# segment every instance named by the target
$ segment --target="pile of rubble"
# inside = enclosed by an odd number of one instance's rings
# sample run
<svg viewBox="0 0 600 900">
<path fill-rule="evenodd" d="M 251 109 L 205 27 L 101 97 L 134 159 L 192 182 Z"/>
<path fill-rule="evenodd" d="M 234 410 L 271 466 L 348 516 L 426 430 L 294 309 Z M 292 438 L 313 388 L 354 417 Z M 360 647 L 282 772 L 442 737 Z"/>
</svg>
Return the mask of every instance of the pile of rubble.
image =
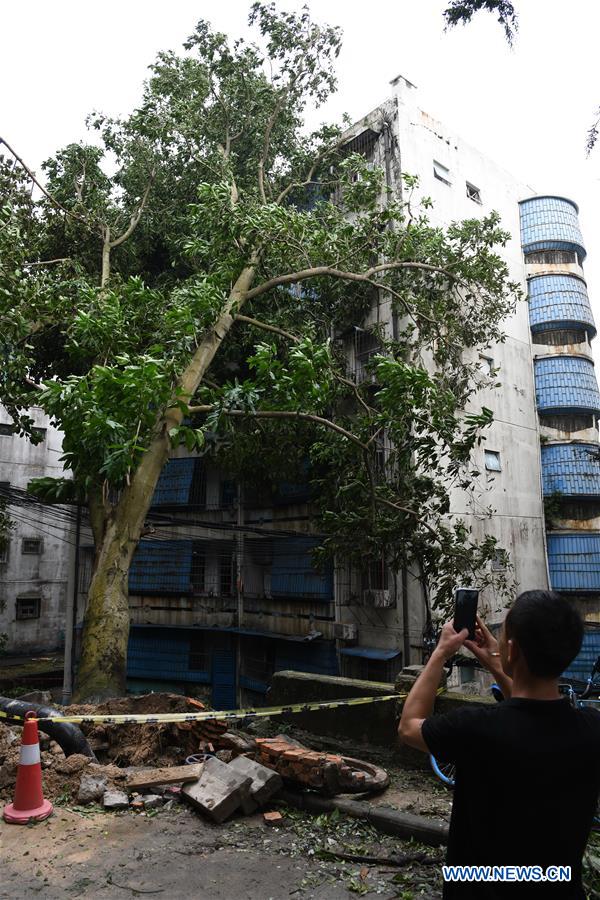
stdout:
<svg viewBox="0 0 600 900">
<path fill-rule="evenodd" d="M 381 790 L 388 785 L 387 773 L 367 764 L 338 755 L 313 751 L 282 735 L 272 738 L 254 738 L 245 734 L 228 731 L 226 723 L 212 719 L 200 722 L 137 724 L 85 723 L 81 725 L 96 759 L 78 753 L 65 757 L 60 746 L 40 732 L 41 759 L 45 796 L 53 801 L 81 804 L 96 803 L 111 811 L 131 809 L 140 813 L 185 801 L 216 822 L 221 822 L 239 810 L 247 816 L 270 803 L 286 784 L 327 794 Z M 92 707 L 69 707 L 70 714 L 91 716 L 195 711 L 203 705 L 194 699 L 168 694 L 153 694 L 142 697 L 123 698 Z M 0 800 L 12 800 L 18 765 L 21 727 L 0 724 Z"/>
</svg>

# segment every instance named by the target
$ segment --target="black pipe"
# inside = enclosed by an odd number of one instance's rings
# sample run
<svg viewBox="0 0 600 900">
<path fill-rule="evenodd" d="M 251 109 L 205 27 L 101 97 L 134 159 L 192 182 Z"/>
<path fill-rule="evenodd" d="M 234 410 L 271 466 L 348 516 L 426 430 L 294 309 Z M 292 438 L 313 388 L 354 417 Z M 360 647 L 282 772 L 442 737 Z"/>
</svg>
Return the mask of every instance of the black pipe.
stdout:
<svg viewBox="0 0 600 900">
<path fill-rule="evenodd" d="M 48 721 L 43 717 L 59 717 L 65 713 L 50 707 L 28 701 L 0 697 L 0 711 L 6 713 L 8 717 L 17 717 L 22 720 L 28 711 L 34 711 L 39 720 L 38 724 L 39 729 L 60 745 L 66 757 L 75 754 L 81 754 L 97 761 L 94 753 L 80 728 L 72 723 L 63 723 Z M 21 725 L 21 720 L 13 723 Z"/>
</svg>

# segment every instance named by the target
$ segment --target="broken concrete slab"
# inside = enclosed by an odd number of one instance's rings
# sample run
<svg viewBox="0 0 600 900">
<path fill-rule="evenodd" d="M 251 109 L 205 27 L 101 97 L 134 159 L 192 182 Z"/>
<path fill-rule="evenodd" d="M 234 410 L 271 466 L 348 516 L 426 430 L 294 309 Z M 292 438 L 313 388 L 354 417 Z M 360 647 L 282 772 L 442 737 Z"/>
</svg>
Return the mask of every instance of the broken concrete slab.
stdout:
<svg viewBox="0 0 600 900">
<path fill-rule="evenodd" d="M 107 789 L 107 778 L 103 776 L 96 776 L 85 774 L 81 778 L 77 799 L 79 803 L 91 803 L 102 799 Z"/>
<path fill-rule="evenodd" d="M 115 811 L 129 808 L 129 799 L 127 794 L 121 791 L 108 791 L 104 794 L 103 803 L 104 808 L 108 810 Z"/>
<path fill-rule="evenodd" d="M 235 771 L 252 779 L 250 790 L 251 795 L 258 805 L 264 805 L 283 788 L 283 782 L 281 776 L 273 770 L 244 756 L 239 756 L 228 764 L 228 769 Z"/>
<path fill-rule="evenodd" d="M 166 785 L 179 784 L 199 779 L 204 763 L 199 764 L 160 768 L 147 770 L 133 773 L 127 777 L 126 784 L 129 791 L 140 791 L 160 785 Z"/>
<path fill-rule="evenodd" d="M 185 784 L 182 789 L 181 795 L 184 799 L 204 813 L 217 823 L 221 823 L 241 806 L 248 808 L 253 805 L 252 811 L 257 808 L 250 795 L 251 778 L 236 772 L 216 758 L 212 757 L 205 762 L 201 775 L 197 781 Z"/>
</svg>

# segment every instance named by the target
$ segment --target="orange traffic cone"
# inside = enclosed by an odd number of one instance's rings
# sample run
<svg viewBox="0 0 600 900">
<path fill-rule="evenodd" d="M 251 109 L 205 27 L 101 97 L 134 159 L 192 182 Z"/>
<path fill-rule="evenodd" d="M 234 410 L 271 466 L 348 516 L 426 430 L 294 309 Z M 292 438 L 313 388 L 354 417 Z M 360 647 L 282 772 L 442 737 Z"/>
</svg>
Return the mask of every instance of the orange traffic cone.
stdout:
<svg viewBox="0 0 600 900">
<path fill-rule="evenodd" d="M 6 822 L 17 824 L 27 824 L 30 820 L 39 821 L 47 818 L 53 811 L 53 805 L 43 797 L 38 726 L 35 712 L 30 711 L 26 715 L 23 730 L 16 784 L 14 802 L 5 806 L 3 816 Z"/>
</svg>

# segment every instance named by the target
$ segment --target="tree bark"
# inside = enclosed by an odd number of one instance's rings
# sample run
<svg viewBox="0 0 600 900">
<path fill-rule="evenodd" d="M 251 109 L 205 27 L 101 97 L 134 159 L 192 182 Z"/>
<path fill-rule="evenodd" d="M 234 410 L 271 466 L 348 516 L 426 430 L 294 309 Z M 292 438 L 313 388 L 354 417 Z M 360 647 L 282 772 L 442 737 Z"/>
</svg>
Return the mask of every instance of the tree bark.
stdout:
<svg viewBox="0 0 600 900">
<path fill-rule="evenodd" d="M 157 423 L 155 435 L 131 479 L 105 523 L 101 546 L 96 548 L 96 563 L 89 589 L 84 624 L 81 658 L 76 680 L 75 701 L 104 699 L 124 694 L 126 686 L 127 651 L 130 623 L 128 597 L 128 583 L 129 567 L 140 538 L 158 479 L 169 455 L 170 445 L 169 430 L 182 422 L 184 413 L 179 406 L 170 407 Z M 183 392 L 183 399 L 191 399 L 233 323 L 235 315 L 243 304 L 255 274 L 255 267 L 259 257 L 258 251 L 241 273 L 231 291 L 216 323 L 206 335 L 180 378 L 179 385 Z"/>
</svg>

